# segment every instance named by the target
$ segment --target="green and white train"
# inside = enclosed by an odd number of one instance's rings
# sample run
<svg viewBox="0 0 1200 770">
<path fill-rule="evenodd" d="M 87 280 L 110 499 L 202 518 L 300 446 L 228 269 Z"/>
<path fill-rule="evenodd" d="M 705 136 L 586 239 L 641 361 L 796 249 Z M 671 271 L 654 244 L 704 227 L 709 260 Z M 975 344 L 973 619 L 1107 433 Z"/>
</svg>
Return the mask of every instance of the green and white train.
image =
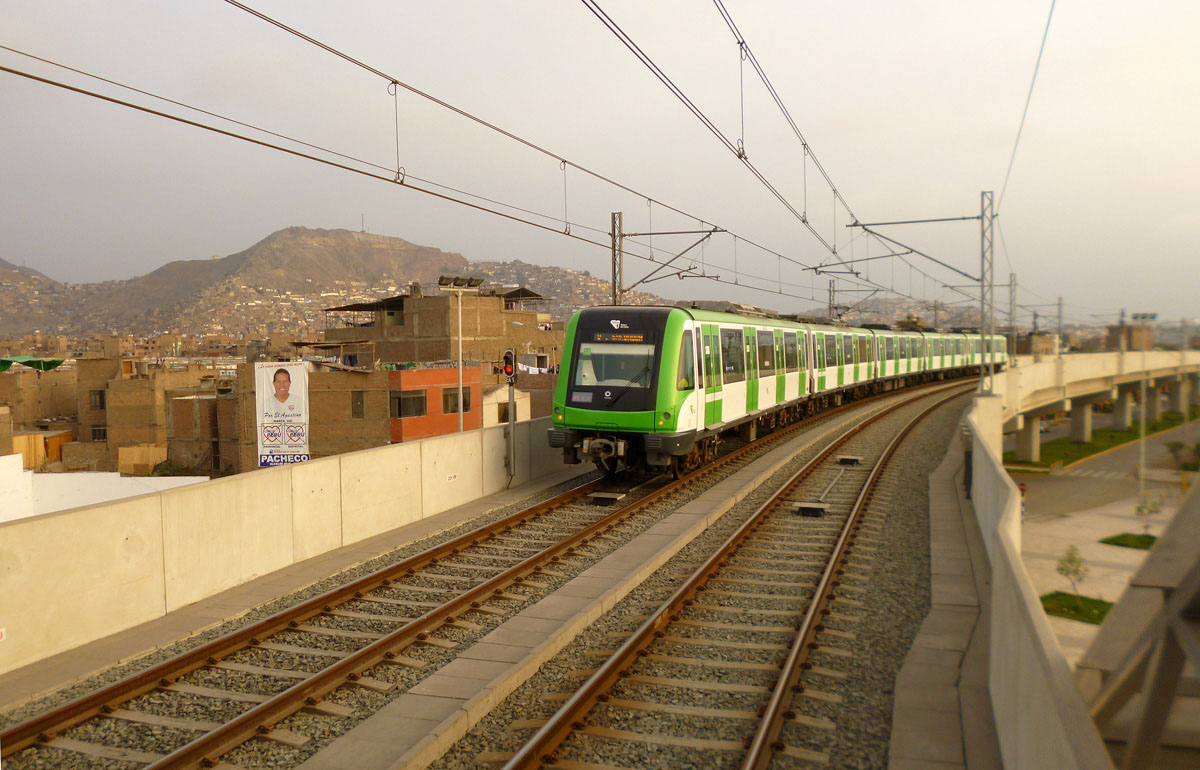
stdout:
<svg viewBox="0 0 1200 770">
<path fill-rule="evenodd" d="M 904 331 L 812 324 L 771 316 L 683 307 L 612 306 L 588 308 L 574 315 L 567 326 L 563 359 L 554 396 L 550 445 L 563 449 L 565 463 L 578 463 L 588 456 L 607 473 L 624 466 L 685 472 L 714 458 L 723 432 L 737 428 L 748 437 L 847 400 L 932 380 L 975 374 L 990 352 L 997 369 L 1007 362 L 1005 338 L 997 335 L 985 340 L 981 334 Z"/>
</svg>

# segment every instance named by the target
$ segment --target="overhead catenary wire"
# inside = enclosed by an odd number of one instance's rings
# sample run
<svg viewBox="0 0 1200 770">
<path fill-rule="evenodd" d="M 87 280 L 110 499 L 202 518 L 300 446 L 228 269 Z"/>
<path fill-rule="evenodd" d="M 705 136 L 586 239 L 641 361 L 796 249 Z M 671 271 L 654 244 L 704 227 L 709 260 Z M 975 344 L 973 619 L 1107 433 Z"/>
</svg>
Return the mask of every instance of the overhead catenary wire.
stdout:
<svg viewBox="0 0 1200 770">
<path fill-rule="evenodd" d="M 573 235 L 569 231 L 572 224 L 552 215 L 528 209 L 409 174 L 399 165 L 394 169 L 222 115 L 4 46 L 0 46 L 5 50 L 87 77 L 189 110 L 353 163 L 387 172 L 386 176 L 299 151 L 90 91 L 6 67 L 1 69 L 7 72 L 130 108 L 351 172 L 404 186 L 410 189 L 546 231 L 567 235 L 579 241 L 608 250 L 611 244 Z M 732 281 L 709 275 L 710 280 L 731 285 L 743 285 L 751 289 L 807 300 L 817 300 L 812 288 L 782 281 L 782 270 L 777 278 L 769 278 L 742 272 L 746 280 L 774 284 L 776 288 L 740 283 L 737 270 Z M 537 222 L 421 187 L 413 182 L 471 198 L 553 223 L 553 226 Z M 744 237 L 731 233 L 735 240 L 791 263 L 803 266 L 803 263 Z M 868 280 L 864 289 L 841 289 L 841 291 L 875 291 L 881 289 L 909 299 L 916 299 L 899 290 Z M 559 162 L 571 166 L 624 190 L 631 189 L 565 160 Z M 648 206 L 655 202 L 676 213 L 684 212 L 645 195 Z M 654 263 L 653 251 L 648 258 L 630 250 L 629 257 Z M 607 231 L 575 223 L 580 229 L 607 235 Z M 782 291 L 783 287 L 809 290 L 806 295 Z M 685 214 L 705 224 L 709 224 L 701 218 Z M 848 281 L 854 286 L 865 285 L 857 281 Z"/>
<path fill-rule="evenodd" d="M 362 61 L 281 22 L 236 0 L 225 0 L 231 5 L 385 80 L 393 87 L 402 88 L 506 137 L 526 147 L 556 160 L 598 180 L 662 206 L 668 210 L 695 220 L 705 225 L 712 225 L 706 219 L 690 214 L 596 172 L 406 83 Z M 810 158 L 835 195 L 835 206 L 839 200 L 853 219 L 853 212 L 795 124 L 756 58 L 747 50 L 747 56 L 803 145 L 805 161 L 805 180 L 807 180 L 807 163 Z M 796 216 L 835 259 L 841 259 L 835 245 L 825 240 L 808 221 L 806 213 L 798 212 L 745 157 L 744 151 L 739 158 L 756 177 Z M 790 257 L 745 237 L 734 235 L 748 245 L 793 264 L 808 267 L 806 263 Z M 696 116 L 709 127 L 726 147 L 737 156 L 739 149 L 696 108 Z M 736 36 L 741 37 L 726 9 L 719 5 L 719 9 Z M 583 1 L 603 22 L 605 15 L 592 0 Z M 900 296 L 910 297 L 901 291 L 870 282 L 874 286 Z M 609 28 L 624 42 L 627 38 L 615 24 Z M 676 95 L 687 105 L 690 101 L 680 90 Z M 639 50 L 631 39 L 626 44 L 636 54 Z M 657 68 L 648 58 L 643 62 L 653 71 Z M 663 82 L 669 89 L 675 85 L 667 79 Z"/>
<path fill-rule="evenodd" d="M 716 226 L 704 218 L 682 210 L 645 193 L 637 190 L 563 156 L 424 91 L 284 23 L 237 0 L 224 0 L 228 4 L 256 17 L 392 84 L 501 135 L 527 148 L 632 195 L 651 201 L 664 208 L 675 213 L 711 226 Z M 796 264 L 807 266 L 801 261 L 759 246 L 765 250 Z M 743 236 L 742 240 L 758 246 Z"/>
<path fill-rule="evenodd" d="M 1016 156 L 1036 81 L 1054 12 L 1055 0 L 1051 0 L 1050 7 L 1042 39 L 1024 106 L 1016 137 L 1010 159 L 996 207 L 996 216 L 999 216 Z"/>
<path fill-rule="evenodd" d="M 7 46 L 0 45 L 0 49 L 94 80 L 200 114 L 335 157 L 390 174 L 396 174 L 396 169 L 240 120 L 108 78 Z M 609 231 L 526 208 L 408 173 L 397 163 L 399 170 L 396 179 L 416 181 L 446 191 L 541 219 L 562 223 L 566 231 L 575 228 L 607 236 Z M 736 236 L 739 240 L 772 256 L 800 264 L 780 253 L 743 236 Z M 652 247 L 648 258 L 631 252 L 632 257 L 654 262 Z M 141 109 L 138 105 L 114 99 L 107 99 L 121 105 Z M 565 199 L 565 175 L 568 165 L 563 167 Z M 92 95 L 84 89 L 74 89 L 85 94 Z M 57 84 L 47 79 L 42 79 L 46 83 Z M 162 117 L 174 118 L 165 112 Z M 628 243 L 640 243 L 629 238 Z M 12 74 L 21 74 L 13 69 Z M 143 110 L 156 114 L 154 110 Z M 703 224 L 709 224 L 697 218 Z"/>
<path fill-rule="evenodd" d="M 543 224 L 448 195 L 414 184 L 412 175 L 393 176 L 389 168 L 387 175 L 356 167 L 334 160 L 172 114 L 6 66 L 0 65 L 0 71 L 157 117 L 334 168 L 421 193 L 558 235 L 564 236 L 608 251 L 612 245 L 608 242 L 602 242 L 564 231 L 553 225 Z M 815 300 L 813 296 L 783 292 L 742 282 L 741 287 L 807 300 Z M 775 279 L 744 273 L 743 278 L 771 283 Z M 710 274 L 708 280 L 735 285 L 733 281 Z M 627 252 L 626 256 L 650 262 L 655 260 L 633 252 Z M 535 214 L 557 224 L 562 221 L 550 214 Z M 325 148 L 305 143 L 311 149 L 326 152 Z M 422 184 L 444 187 L 421 179 Z"/>
<path fill-rule="evenodd" d="M 594 0 L 580 0 L 634 55 L 654 75 L 750 172 L 793 216 L 801 222 L 827 251 L 836 254 L 836 247 L 828 242 L 809 221 L 807 215 L 796 208 L 749 160 L 745 153 L 739 150 L 737 143 L 725 135 L 715 124 L 665 73 Z"/>
</svg>

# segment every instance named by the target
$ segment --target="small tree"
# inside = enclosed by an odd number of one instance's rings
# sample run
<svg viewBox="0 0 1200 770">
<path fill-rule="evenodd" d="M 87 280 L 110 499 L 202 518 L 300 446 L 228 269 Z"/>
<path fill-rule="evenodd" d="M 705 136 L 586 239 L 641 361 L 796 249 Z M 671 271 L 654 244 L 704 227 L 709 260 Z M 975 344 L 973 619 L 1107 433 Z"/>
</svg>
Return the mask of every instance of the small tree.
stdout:
<svg viewBox="0 0 1200 770">
<path fill-rule="evenodd" d="M 1089 568 L 1076 546 L 1071 544 L 1057 563 L 1056 569 L 1057 573 L 1067 578 L 1071 585 L 1072 591 L 1076 598 L 1079 611 L 1083 613 L 1083 606 L 1082 599 L 1078 592 L 1077 583 L 1082 582 L 1088 576 Z"/>
</svg>

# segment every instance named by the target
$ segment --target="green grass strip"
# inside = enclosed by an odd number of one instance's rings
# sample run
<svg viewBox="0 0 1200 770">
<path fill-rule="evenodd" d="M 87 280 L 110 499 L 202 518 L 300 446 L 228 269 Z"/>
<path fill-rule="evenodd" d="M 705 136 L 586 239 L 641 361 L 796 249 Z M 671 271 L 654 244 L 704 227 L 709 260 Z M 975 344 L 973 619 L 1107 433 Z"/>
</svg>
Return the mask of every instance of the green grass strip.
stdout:
<svg viewBox="0 0 1200 770">
<path fill-rule="evenodd" d="M 1131 430 L 1119 430 L 1112 428 L 1100 428 L 1093 431 L 1091 443 L 1075 443 L 1068 437 L 1062 437 L 1042 443 L 1039 462 L 1025 464 L 1048 467 L 1060 461 L 1064 466 L 1124 444 L 1139 440 L 1140 430 L 1136 426 Z M 1146 425 L 1147 436 L 1177 427 L 1183 423 L 1182 413 L 1173 412 L 1164 414 L 1161 420 Z M 1003 459 L 1004 463 L 1017 463 L 1015 451 L 1004 452 Z M 1200 415 L 1200 407 L 1192 407 L 1193 420 Z"/>
<path fill-rule="evenodd" d="M 1123 533 L 1100 540 L 1101 543 L 1130 548 L 1145 550 L 1151 549 L 1157 540 L 1156 536 L 1145 534 Z"/>
<path fill-rule="evenodd" d="M 1055 591 L 1040 597 L 1044 610 L 1047 614 L 1099 625 L 1102 622 L 1113 605 L 1109 602 L 1073 594 Z"/>
</svg>

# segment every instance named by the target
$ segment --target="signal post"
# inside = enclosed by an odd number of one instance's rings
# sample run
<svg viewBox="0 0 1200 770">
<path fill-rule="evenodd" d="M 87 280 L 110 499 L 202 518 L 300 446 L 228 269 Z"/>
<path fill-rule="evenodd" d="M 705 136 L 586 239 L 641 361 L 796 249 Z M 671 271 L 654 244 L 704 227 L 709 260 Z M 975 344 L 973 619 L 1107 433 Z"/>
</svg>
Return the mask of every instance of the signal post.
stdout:
<svg viewBox="0 0 1200 770">
<path fill-rule="evenodd" d="M 503 355 L 502 370 L 508 385 L 508 425 L 507 429 L 508 447 L 507 459 L 508 481 L 506 488 L 510 487 L 516 472 L 515 463 L 516 442 L 515 437 L 516 417 L 515 394 L 515 385 L 517 378 L 515 351 L 511 349 L 505 351 Z"/>
</svg>

